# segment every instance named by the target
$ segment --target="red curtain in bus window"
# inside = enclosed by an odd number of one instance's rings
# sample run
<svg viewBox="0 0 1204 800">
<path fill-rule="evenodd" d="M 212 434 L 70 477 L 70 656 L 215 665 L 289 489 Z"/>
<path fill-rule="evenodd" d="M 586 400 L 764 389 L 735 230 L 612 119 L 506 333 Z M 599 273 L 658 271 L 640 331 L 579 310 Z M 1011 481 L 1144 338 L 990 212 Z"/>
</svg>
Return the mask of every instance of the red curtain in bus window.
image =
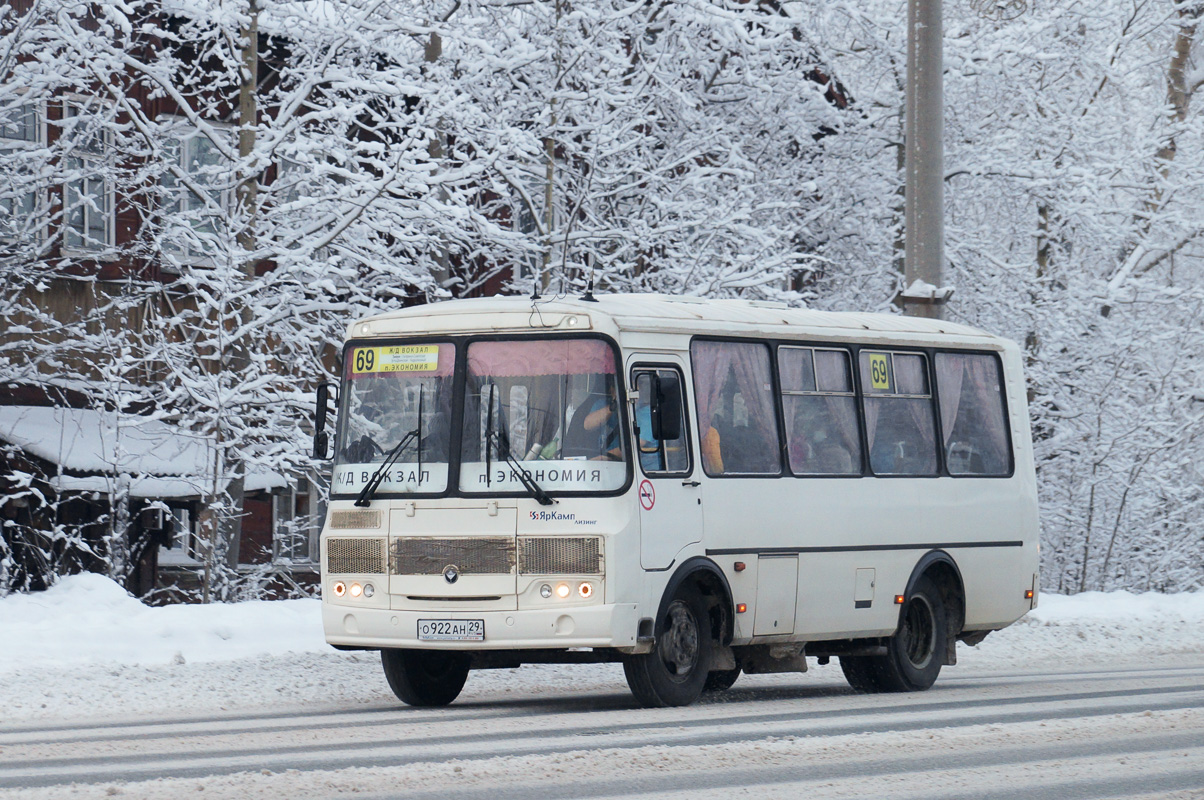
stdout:
<svg viewBox="0 0 1204 800">
<path fill-rule="evenodd" d="M 563 339 L 558 340 L 516 340 L 475 342 L 470 346 L 468 356 L 470 373 L 479 376 L 502 377 L 553 375 L 615 374 L 614 352 L 605 341 L 593 339 Z"/>
</svg>

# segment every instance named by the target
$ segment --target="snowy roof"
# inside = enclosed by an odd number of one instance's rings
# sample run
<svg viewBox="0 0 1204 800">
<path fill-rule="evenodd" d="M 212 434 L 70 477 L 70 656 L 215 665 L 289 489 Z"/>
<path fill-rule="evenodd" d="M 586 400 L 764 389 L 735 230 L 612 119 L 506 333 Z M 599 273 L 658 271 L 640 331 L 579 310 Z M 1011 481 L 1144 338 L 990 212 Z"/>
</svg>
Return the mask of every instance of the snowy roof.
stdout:
<svg viewBox="0 0 1204 800">
<path fill-rule="evenodd" d="M 53 481 L 56 489 L 110 493 L 115 474 L 130 475 L 130 491 L 134 497 L 181 497 L 202 495 L 212 483 L 213 446 L 208 438 L 161 421 L 136 415 L 90 409 L 30 406 L 0 406 L 0 439 L 15 445 L 30 454 L 77 473 L 101 473 L 84 476 L 60 476 Z M 250 469 L 245 484 L 247 490 L 259 490 L 288 485 L 284 476 L 269 471 Z"/>
<path fill-rule="evenodd" d="M 607 316 L 621 330 L 667 331 L 688 329 L 713 331 L 716 324 L 730 329 L 770 333 L 786 327 L 825 331 L 836 336 L 842 331 L 952 335 L 995 340 L 991 334 L 959 323 L 900 315 L 851 312 L 831 312 L 789 307 L 781 303 L 736 299 L 712 299 L 654 294 L 599 294 L 594 302 L 575 297 L 563 297 L 534 303 L 528 297 L 500 297 L 454 300 L 431 305 L 411 307 L 375 316 L 353 324 L 348 332 L 361 333 L 355 326 L 368 322 L 372 333 L 389 333 L 391 328 L 407 329 L 406 321 L 421 320 L 431 324 L 434 313 L 452 319 L 458 315 L 520 315 L 529 327 L 561 327 L 549 318 L 555 315 Z"/>
</svg>

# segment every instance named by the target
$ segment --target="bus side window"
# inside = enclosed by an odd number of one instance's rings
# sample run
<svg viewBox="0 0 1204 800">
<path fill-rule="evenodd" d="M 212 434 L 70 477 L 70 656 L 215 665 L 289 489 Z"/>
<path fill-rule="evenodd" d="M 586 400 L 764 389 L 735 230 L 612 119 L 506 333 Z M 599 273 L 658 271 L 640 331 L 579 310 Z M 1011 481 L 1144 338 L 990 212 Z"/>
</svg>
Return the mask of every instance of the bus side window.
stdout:
<svg viewBox="0 0 1204 800">
<path fill-rule="evenodd" d="M 1007 423 L 1002 400 L 1002 382 L 997 359 L 993 355 L 981 354 L 937 353 L 935 359 L 943 436 L 948 470 L 953 476 L 1003 476 L 1010 473 L 1011 462 L 1008 444 Z"/>
<path fill-rule="evenodd" d="M 676 371 L 662 369 L 654 371 L 644 371 L 636 373 L 635 383 L 638 394 L 635 422 L 637 437 L 637 450 L 641 468 L 646 473 L 664 472 L 669 473 L 686 473 L 690 471 L 690 462 L 687 444 L 687 431 L 685 423 L 684 400 L 673 411 L 677 416 L 677 429 L 680 433 L 676 438 L 660 440 L 654 438 L 652 427 L 653 405 L 658 382 L 674 379 L 680 384 L 680 377 Z M 658 408 L 658 413 L 667 414 L 672 409 Z"/>
<path fill-rule="evenodd" d="M 839 349 L 783 346 L 777 350 L 790 470 L 797 475 L 861 475 L 861 453 L 856 404 L 847 352 Z"/>
<path fill-rule="evenodd" d="M 759 342 L 709 341 L 696 340 L 691 345 L 696 407 L 704 471 L 711 476 L 735 474 L 748 475 L 776 475 L 781 473 L 780 447 L 768 347 Z"/>
<path fill-rule="evenodd" d="M 925 356 L 917 353 L 877 352 L 863 350 L 860 355 L 862 396 L 871 469 L 875 474 L 924 476 L 935 475 L 937 471 L 935 426 L 931 391 L 928 383 Z"/>
</svg>

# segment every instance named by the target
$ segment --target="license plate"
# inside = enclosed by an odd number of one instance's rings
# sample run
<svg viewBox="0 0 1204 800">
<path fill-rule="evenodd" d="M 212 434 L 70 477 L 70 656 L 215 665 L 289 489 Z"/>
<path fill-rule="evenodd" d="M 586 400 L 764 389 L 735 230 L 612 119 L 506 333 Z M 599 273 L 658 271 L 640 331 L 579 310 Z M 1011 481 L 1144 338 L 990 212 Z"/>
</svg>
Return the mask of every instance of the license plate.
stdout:
<svg viewBox="0 0 1204 800">
<path fill-rule="evenodd" d="M 417 622 L 418 632 L 418 639 L 426 641 L 439 640 L 453 640 L 482 641 L 484 637 L 484 621 L 480 619 L 452 620 L 421 619 Z"/>
</svg>

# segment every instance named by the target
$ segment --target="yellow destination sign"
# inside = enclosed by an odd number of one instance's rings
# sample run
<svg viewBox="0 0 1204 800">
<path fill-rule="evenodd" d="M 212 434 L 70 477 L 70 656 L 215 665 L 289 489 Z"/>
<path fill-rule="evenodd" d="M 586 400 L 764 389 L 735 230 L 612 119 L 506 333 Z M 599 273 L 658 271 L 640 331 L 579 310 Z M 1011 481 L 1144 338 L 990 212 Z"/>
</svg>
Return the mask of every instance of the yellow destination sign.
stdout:
<svg viewBox="0 0 1204 800">
<path fill-rule="evenodd" d="M 406 372 L 433 372 L 437 370 L 438 362 L 439 345 L 398 345 L 367 348 L 355 348 L 351 353 L 353 375 L 375 373 Z"/>
</svg>

